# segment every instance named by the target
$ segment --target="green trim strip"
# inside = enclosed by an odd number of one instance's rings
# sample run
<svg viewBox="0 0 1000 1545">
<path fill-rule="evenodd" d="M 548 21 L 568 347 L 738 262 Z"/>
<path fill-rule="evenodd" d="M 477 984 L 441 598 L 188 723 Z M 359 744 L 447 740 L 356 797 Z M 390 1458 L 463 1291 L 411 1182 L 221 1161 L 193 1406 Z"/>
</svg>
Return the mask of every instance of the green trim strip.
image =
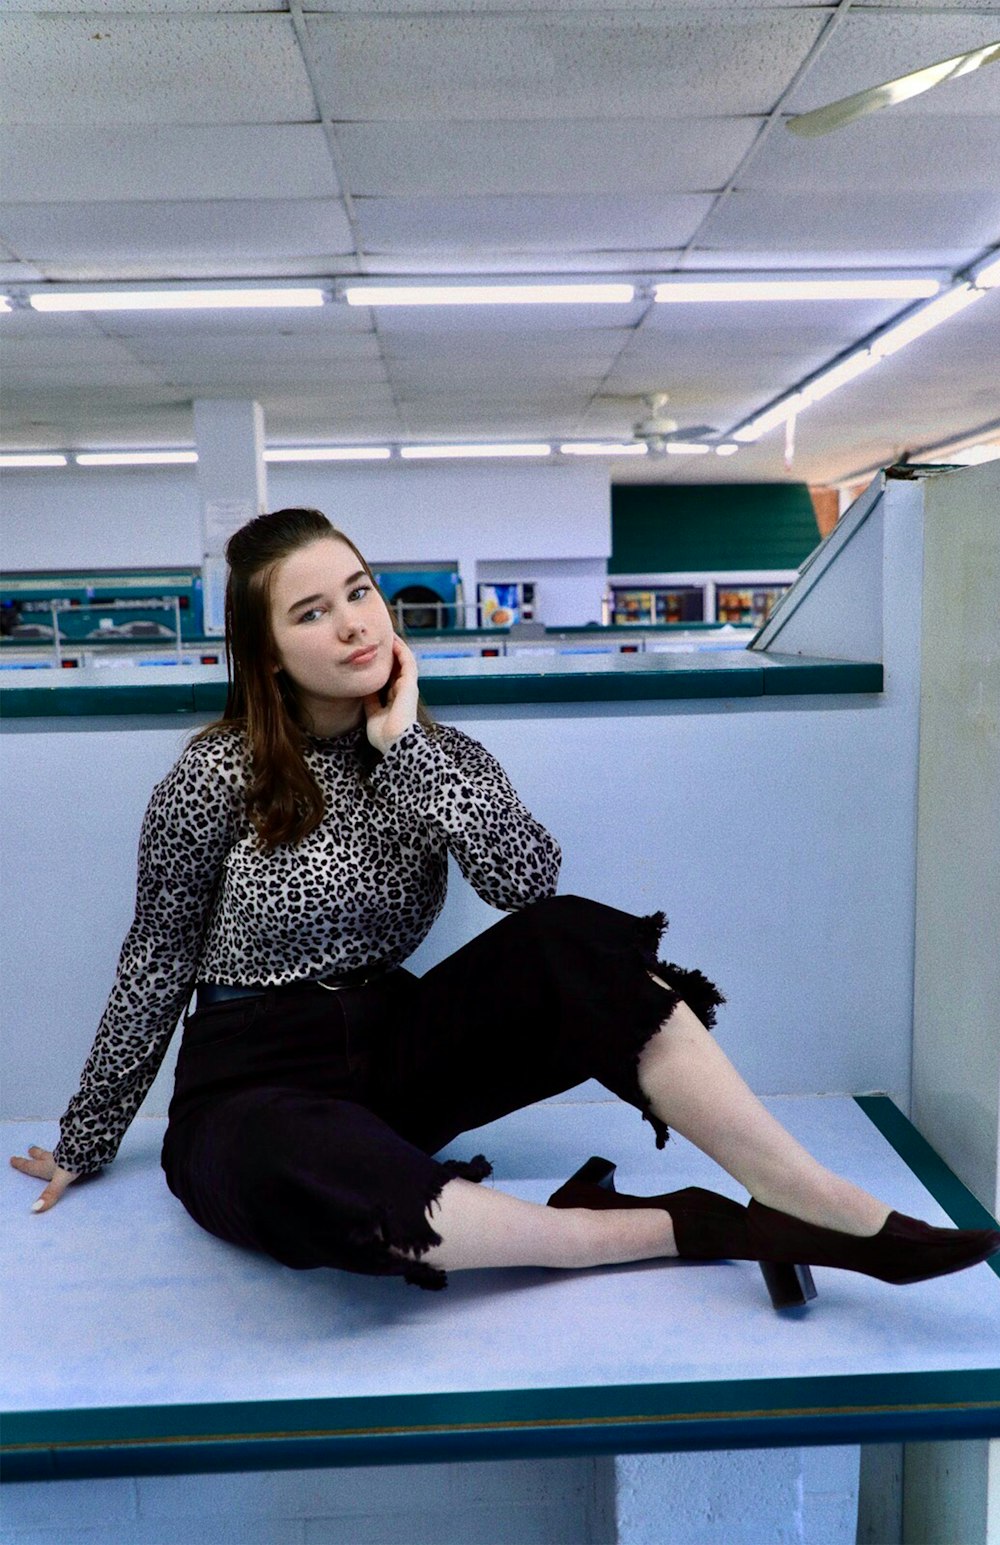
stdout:
<svg viewBox="0 0 1000 1545">
<path fill-rule="evenodd" d="M 976 1229 L 1000 1227 L 988 1210 L 965 1185 L 889 1097 L 885 1095 L 859 1095 L 854 1097 L 859 1106 L 958 1227 Z M 996 1275 L 1000 1276 L 1000 1256 L 987 1263 Z"/>
<path fill-rule="evenodd" d="M 5 1480 L 26 1480 L 247 1469 L 413 1462 L 566 1454 L 670 1451 L 1000 1435 L 1000 1370 L 978 1370 L 651 1385 L 501 1391 L 324 1400 L 253 1402 L 29 1413 L 5 1418 Z"/>
<path fill-rule="evenodd" d="M 695 663 L 689 655 L 665 657 L 636 656 L 634 669 L 630 669 L 631 657 L 596 657 L 589 669 L 495 673 L 421 676 L 420 691 L 428 706 L 664 701 L 797 695 L 882 693 L 884 667 L 876 662 L 821 661 L 740 652 L 732 661 L 715 652 L 703 656 Z M 74 686 L 60 674 L 59 684 L 0 688 L 0 711 L 5 718 L 60 718 L 222 713 L 227 685 L 219 681 L 129 685 Z"/>
</svg>

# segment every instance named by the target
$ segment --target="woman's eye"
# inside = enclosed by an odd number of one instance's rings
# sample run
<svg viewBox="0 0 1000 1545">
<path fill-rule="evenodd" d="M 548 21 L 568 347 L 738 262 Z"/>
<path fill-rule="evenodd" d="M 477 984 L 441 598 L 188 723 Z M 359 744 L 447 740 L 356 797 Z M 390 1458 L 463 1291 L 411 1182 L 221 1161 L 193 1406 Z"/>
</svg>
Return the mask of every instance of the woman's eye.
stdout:
<svg viewBox="0 0 1000 1545">
<path fill-rule="evenodd" d="M 321 608 L 311 608 L 299 616 L 299 623 L 307 622 L 321 614 Z"/>
<path fill-rule="evenodd" d="M 367 585 L 359 585 L 350 592 L 349 599 L 359 595 L 364 595 L 369 592 L 371 587 Z"/>
</svg>

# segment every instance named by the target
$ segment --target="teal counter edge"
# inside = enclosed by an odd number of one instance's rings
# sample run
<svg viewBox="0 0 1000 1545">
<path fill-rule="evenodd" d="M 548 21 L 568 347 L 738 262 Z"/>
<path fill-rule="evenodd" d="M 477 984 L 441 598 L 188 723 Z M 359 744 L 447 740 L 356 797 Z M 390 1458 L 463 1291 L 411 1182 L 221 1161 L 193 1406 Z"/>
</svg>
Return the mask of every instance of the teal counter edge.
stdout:
<svg viewBox="0 0 1000 1545">
<path fill-rule="evenodd" d="M 3 1479 L 10 1482 L 149 1474 L 170 1474 L 636 1452 L 657 1452 L 1000 1436 L 1000 1368 L 980 1368 L 541 1389 L 519 1389 L 12 1412 L 4 1416 Z M 990 1225 L 992 1218 L 888 1096 L 855 1095 L 858 1105 L 960 1227 Z"/>
<path fill-rule="evenodd" d="M 771 663 L 762 655 L 760 669 L 690 668 L 631 674 L 621 671 L 605 674 L 536 674 L 466 677 L 426 676 L 420 682 L 422 697 L 430 707 L 602 702 L 639 702 L 800 695 L 880 693 L 883 689 L 883 666 L 876 662 L 811 661 Z M 92 687 L 3 687 L 0 691 L 0 717 L 7 719 L 192 714 L 222 713 L 227 687 L 220 682 L 143 685 L 108 685 Z"/>
<path fill-rule="evenodd" d="M 982 1369 L 655 1384 L 245 1402 L 13 1413 L 4 1420 L 3 1479 L 11 1482 L 121 1475 L 198 1473 L 202 1471 L 456 1461 L 491 1458 L 795 1446 L 951 1436 L 959 1439 L 1000 1434 L 1000 1371 Z"/>
</svg>

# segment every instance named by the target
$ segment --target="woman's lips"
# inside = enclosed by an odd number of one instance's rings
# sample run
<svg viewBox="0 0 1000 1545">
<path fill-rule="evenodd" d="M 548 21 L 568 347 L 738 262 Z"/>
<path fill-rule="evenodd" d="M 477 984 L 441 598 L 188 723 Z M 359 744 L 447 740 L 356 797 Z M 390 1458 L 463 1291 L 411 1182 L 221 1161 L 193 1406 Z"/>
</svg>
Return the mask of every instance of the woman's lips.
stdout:
<svg viewBox="0 0 1000 1545">
<path fill-rule="evenodd" d="M 378 645 L 370 647 L 362 652 L 349 657 L 346 664 L 356 666 L 364 666 L 371 662 L 377 653 Z"/>
</svg>

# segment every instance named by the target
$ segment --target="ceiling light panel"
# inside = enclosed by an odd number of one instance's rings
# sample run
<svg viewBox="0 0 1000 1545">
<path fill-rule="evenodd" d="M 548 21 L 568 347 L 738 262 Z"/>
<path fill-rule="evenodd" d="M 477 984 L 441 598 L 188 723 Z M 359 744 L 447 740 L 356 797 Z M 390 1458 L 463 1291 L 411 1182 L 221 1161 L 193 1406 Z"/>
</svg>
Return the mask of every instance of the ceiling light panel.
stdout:
<svg viewBox="0 0 1000 1545">
<path fill-rule="evenodd" d="M 936 295 L 941 287 L 936 280 L 905 278 L 771 278 L 760 278 L 688 280 L 672 279 L 654 285 L 654 299 L 661 304 L 809 303 L 859 300 L 918 299 Z"/>
<path fill-rule="evenodd" d="M 537 283 L 486 283 L 408 284 L 379 285 L 366 282 L 344 284 L 342 293 L 349 305 L 377 307 L 439 307 L 576 304 L 581 305 L 630 304 L 634 298 L 634 287 L 628 283 L 575 282 L 559 283 L 542 281 Z"/>
<path fill-rule="evenodd" d="M 115 13 L 112 25 L 99 26 L 100 14 L 32 14 L 9 11 L 4 19 L 5 93 L 8 103 L 18 103 L 18 122 L 36 124 L 199 124 L 247 121 L 249 103 L 257 120 L 275 123 L 307 123 L 315 117 L 315 100 L 288 15 L 200 15 L 190 11 L 170 14 Z"/>
<path fill-rule="evenodd" d="M 177 287 L 169 289 L 141 289 L 131 290 L 111 288 L 95 291 L 50 289 L 32 293 L 28 299 L 33 310 L 51 313 L 142 311 L 169 311 L 304 308 L 322 306 L 322 291 L 312 288 L 290 288 L 267 289 L 262 287 L 233 289 L 212 288 L 200 289 Z"/>
<path fill-rule="evenodd" d="M 12 453 L 0 453 L 0 467 L 9 468 L 45 468 L 62 467 L 67 465 L 67 458 L 64 454 L 48 453 Z"/>
<path fill-rule="evenodd" d="M 466 15 L 453 13 L 309 16 L 308 22 L 322 95 L 337 106 L 338 117 L 354 120 L 600 118 L 663 118 L 705 111 L 704 81 L 712 81 L 713 108 L 719 118 L 768 112 L 820 32 L 826 18 L 810 9 L 754 9 L 719 16 L 704 10 L 696 18 L 660 11 L 593 13 L 587 11 Z"/>
</svg>

